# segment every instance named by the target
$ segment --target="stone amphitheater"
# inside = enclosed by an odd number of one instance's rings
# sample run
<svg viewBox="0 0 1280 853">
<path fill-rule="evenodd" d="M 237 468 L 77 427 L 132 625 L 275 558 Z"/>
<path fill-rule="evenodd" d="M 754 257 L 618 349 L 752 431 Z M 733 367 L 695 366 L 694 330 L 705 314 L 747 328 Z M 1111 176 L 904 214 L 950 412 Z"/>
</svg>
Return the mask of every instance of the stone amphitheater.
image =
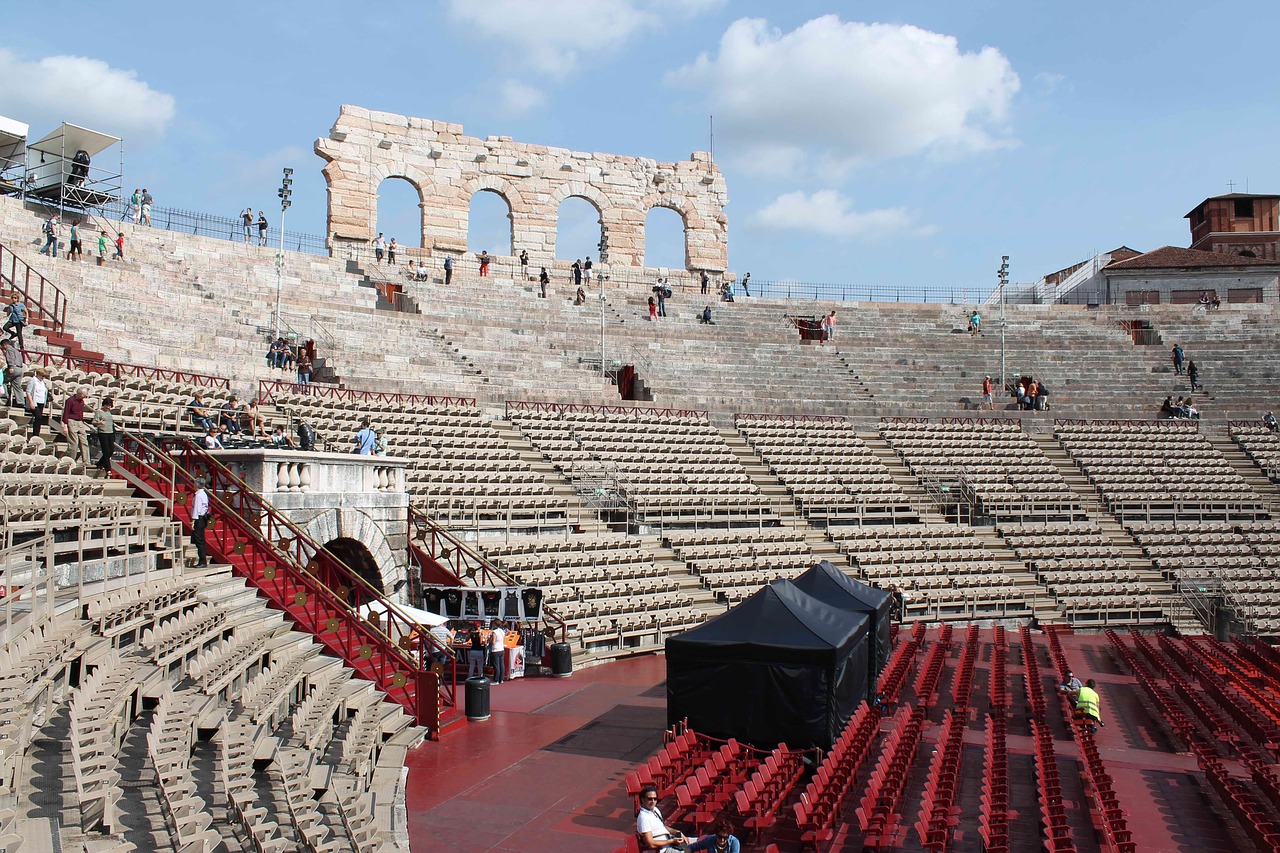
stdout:
<svg viewBox="0 0 1280 853">
<path fill-rule="evenodd" d="M 1049 629 L 1049 648 L 1025 639 L 1009 684 L 1057 664 L 1058 638 L 1138 629 L 1135 651 L 1116 639 L 1114 659 L 1145 680 L 1132 659 L 1179 661 L 1202 650 L 1149 646 L 1149 634 L 1217 635 L 1250 644 L 1280 634 L 1280 441 L 1258 421 L 1280 395 L 1275 304 L 1229 304 L 1212 313 L 1185 306 L 1009 305 L 1003 342 L 990 317 L 981 336 L 964 333 L 971 305 L 744 299 L 716 305 L 714 326 L 697 321 L 704 298 L 680 276 L 662 322 L 647 321 L 650 278 L 605 283 L 602 304 L 578 305 L 562 274 L 545 297 L 504 258 L 487 279 L 461 267 L 448 287 L 344 251 L 327 258 L 286 251 L 282 286 L 284 327 L 318 346 L 316 382 L 306 393 L 265 363 L 278 285 L 274 251 L 245 243 L 124 224 L 129 260 L 98 265 L 39 256 L 41 209 L 0 198 L 0 290 L 65 308 L 35 313 L 27 354 L 51 371 L 54 402 L 87 385 L 90 410 L 112 395 L 126 440 L 118 477 L 96 478 L 50 435 L 31 438 L 27 414 L 12 406 L 1 422 L 4 574 L 0 765 L 0 842 L 6 850 L 452 850 L 413 819 L 413 786 L 433 786 L 429 770 L 468 729 L 455 706 L 433 720 L 406 713 L 398 689 L 337 652 L 336 629 L 307 631 L 303 615 L 271 598 L 276 569 L 255 574 L 215 547 L 215 568 L 194 569 L 175 467 L 166 501 L 138 486 L 167 463 L 157 449 L 195 434 L 183 410 L 197 389 L 216 407 L 231 395 L 258 400 L 268 424 L 313 423 L 327 451 L 346 451 L 359 419 L 370 416 L 403 466 L 410 513 L 423 522 L 388 540 L 402 569 L 415 549 L 440 566 L 464 552 L 496 583 L 538 586 L 579 668 L 591 674 L 661 650 L 665 636 L 703 622 L 770 581 L 793 576 L 823 558 L 872 585 L 905 589 L 902 619 L 920 650 L 937 647 L 938 672 L 973 666 L 979 639 L 952 645 L 950 627 L 982 629 L 985 674 L 994 630 Z M 1006 375 L 1032 374 L 1052 388 L 1050 411 L 980 410 L 982 376 L 998 374 L 1003 353 Z M 1199 421 L 1157 421 L 1160 400 L 1190 393 L 1168 357 L 1177 342 L 1200 367 Z M 1261 692 L 1241 692 L 1245 718 L 1277 719 L 1272 659 L 1251 651 Z M 1207 790 L 1241 767 L 1226 747 L 1176 771 Z M 474 849 L 613 849 L 620 834 L 547 835 L 546 847 L 492 844 Z M 802 341 L 793 320 L 836 308 L 842 318 L 830 345 Z M 1110 823 L 1073 820 L 1079 849 L 1125 849 Z M 788 816 L 772 842 L 784 850 L 831 842 Z M 1271 815 L 1278 807 L 1266 768 L 1246 792 Z M 1258 838 L 1248 817 L 1217 794 L 1237 838 Z M 1067 739 L 1069 724 L 1025 731 L 1040 762 L 1045 739 Z M 848 814 L 841 849 L 858 849 L 874 835 Z M 1069 657 L 1106 655 L 1101 646 L 1067 640 Z M 972 831 L 951 849 L 1000 849 Z M 620 398 L 621 366 L 634 370 L 633 400 Z M 410 605 L 414 584 L 379 591 Z M 325 623 L 347 619 L 350 604 L 335 601 Z M 1216 646 L 1199 667 L 1236 660 Z M 1215 698 L 1208 719 L 1243 707 Z M 880 833 L 880 848 L 922 846 Z M 959 725 L 937 715 L 939 740 Z M 1275 748 L 1256 729 L 1244 739 Z M 718 237 L 696 250 L 714 256 Z"/>
</svg>

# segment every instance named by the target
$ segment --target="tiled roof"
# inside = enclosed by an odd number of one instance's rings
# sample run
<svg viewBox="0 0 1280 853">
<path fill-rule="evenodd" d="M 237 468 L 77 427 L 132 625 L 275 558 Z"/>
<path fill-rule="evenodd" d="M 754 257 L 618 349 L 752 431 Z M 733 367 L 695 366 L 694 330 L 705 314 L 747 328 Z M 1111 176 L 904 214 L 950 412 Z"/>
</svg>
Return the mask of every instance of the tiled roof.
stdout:
<svg viewBox="0 0 1280 853">
<path fill-rule="evenodd" d="M 1245 266 L 1253 267 L 1258 266 L 1280 267 L 1280 262 L 1266 259 L 1252 258 L 1229 254 L 1169 246 L 1165 246 L 1135 257 L 1107 265 L 1109 270 L 1240 267 Z"/>
</svg>

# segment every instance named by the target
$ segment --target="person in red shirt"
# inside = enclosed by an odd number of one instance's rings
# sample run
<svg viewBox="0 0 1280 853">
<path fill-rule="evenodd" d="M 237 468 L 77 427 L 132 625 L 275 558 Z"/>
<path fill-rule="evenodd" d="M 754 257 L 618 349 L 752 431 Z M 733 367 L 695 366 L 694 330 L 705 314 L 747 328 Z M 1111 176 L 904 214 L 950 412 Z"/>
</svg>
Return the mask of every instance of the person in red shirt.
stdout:
<svg viewBox="0 0 1280 853">
<path fill-rule="evenodd" d="M 993 394 L 993 386 L 991 378 L 988 374 L 982 382 L 982 406 L 988 409 L 994 409 Z"/>
<path fill-rule="evenodd" d="M 88 443 L 88 430 L 84 418 L 85 408 L 84 403 L 86 392 L 84 388 L 79 388 L 74 395 L 69 396 L 64 404 L 62 418 L 70 453 L 73 459 L 87 466 L 90 461 L 90 453 Z"/>
</svg>

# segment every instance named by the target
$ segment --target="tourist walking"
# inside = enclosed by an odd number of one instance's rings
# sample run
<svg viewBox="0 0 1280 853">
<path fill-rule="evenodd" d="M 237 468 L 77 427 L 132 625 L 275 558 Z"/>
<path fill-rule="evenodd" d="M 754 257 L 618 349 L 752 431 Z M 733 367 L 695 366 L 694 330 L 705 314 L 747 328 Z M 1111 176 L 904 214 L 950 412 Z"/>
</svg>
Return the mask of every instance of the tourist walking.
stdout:
<svg viewBox="0 0 1280 853">
<path fill-rule="evenodd" d="M 100 457 L 95 467 L 104 473 L 109 473 L 111 469 L 111 461 L 114 451 L 115 432 L 113 416 L 113 398 L 107 397 L 101 403 L 91 422 L 97 436 L 100 450 Z"/>
<path fill-rule="evenodd" d="M 67 260 L 73 260 L 82 261 L 83 257 L 82 244 L 80 230 L 80 219 L 74 219 L 69 232 L 69 250 Z"/>
<path fill-rule="evenodd" d="M 7 405 L 12 406 L 22 405 L 24 401 L 25 358 L 21 350 L 12 339 L 6 339 L 2 345 L 5 364 L 4 373 L 6 401 Z"/>
<path fill-rule="evenodd" d="M 147 188 L 143 188 L 140 203 L 140 215 L 141 219 L 148 227 L 152 226 L 151 210 L 154 203 L 154 199 Z"/>
<path fill-rule="evenodd" d="M 42 230 L 46 241 L 39 254 L 43 255 L 47 254 L 50 258 L 56 258 L 58 253 L 58 248 L 59 224 L 56 215 L 50 215 L 43 225 Z"/>
<path fill-rule="evenodd" d="M 63 426 L 70 456 L 86 467 L 91 463 L 88 442 L 88 429 L 84 419 L 86 390 L 81 386 L 65 400 L 62 415 Z"/>
<path fill-rule="evenodd" d="M 25 349 L 23 330 L 27 322 L 27 307 L 20 297 L 15 297 L 13 301 L 8 307 L 8 318 L 0 332 L 6 333 L 10 339 L 16 339 L 19 349 Z"/>
<path fill-rule="evenodd" d="M 40 435 L 42 428 L 47 422 L 45 411 L 49 397 L 49 390 L 47 382 L 49 374 L 45 368 L 39 367 L 26 381 L 25 393 L 26 401 L 26 408 L 30 414 L 32 429 L 31 434 L 35 436 Z"/>
<path fill-rule="evenodd" d="M 268 221 L 263 212 L 259 210 L 257 221 L 259 243 L 258 241 L 259 246 L 267 246 L 267 241 Z"/>
<path fill-rule="evenodd" d="M 193 497 L 191 513 L 192 525 L 191 540 L 197 551 L 197 561 L 194 568 L 202 568 L 207 566 L 207 546 L 205 536 L 206 529 L 211 520 L 210 498 L 206 486 L 206 481 L 202 478 L 197 481 L 197 488 Z"/>
<path fill-rule="evenodd" d="M 120 222 L 128 218 L 136 225 L 140 214 L 140 208 L 141 204 L 140 195 L 140 190 L 136 187 L 128 201 L 120 218 Z"/>
</svg>

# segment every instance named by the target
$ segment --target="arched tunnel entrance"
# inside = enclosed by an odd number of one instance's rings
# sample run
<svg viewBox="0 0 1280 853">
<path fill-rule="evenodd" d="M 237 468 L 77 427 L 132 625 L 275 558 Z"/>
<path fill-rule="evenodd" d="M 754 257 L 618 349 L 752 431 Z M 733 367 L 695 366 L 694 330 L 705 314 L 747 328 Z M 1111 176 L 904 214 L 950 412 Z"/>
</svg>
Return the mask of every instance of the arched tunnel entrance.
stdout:
<svg viewBox="0 0 1280 853">
<path fill-rule="evenodd" d="M 360 541 L 347 537 L 338 537 L 323 545 L 323 550 L 344 564 L 380 593 L 386 592 L 380 571 L 369 549 Z M 352 590 L 348 599 L 351 605 L 357 607 L 366 602 L 369 594 Z M 326 583 L 332 588 L 344 586 L 341 582 Z"/>
</svg>

